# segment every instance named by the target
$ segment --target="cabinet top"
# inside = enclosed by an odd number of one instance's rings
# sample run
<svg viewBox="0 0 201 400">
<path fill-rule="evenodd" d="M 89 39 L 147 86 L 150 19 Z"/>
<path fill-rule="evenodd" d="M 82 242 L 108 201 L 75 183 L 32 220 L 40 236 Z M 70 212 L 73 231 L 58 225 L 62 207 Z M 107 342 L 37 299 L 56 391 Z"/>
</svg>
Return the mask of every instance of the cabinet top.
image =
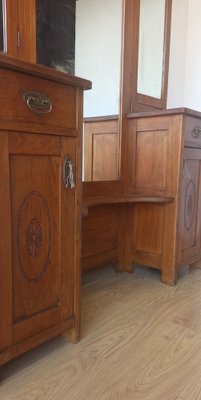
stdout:
<svg viewBox="0 0 201 400">
<path fill-rule="evenodd" d="M 142 118 L 158 116 L 174 115 L 181 114 L 199 118 L 201 118 L 201 112 L 186 108 L 172 108 L 174 109 L 159 110 L 149 111 L 145 112 L 131 113 L 127 115 L 127 118 L 131 119 L 134 118 Z"/>
<path fill-rule="evenodd" d="M 47 67 L 31 63 L 14 58 L 2 53 L 0 56 L 0 68 L 11 70 L 29 75 L 36 76 L 45 79 L 81 88 L 85 90 L 91 89 L 92 85 L 91 81 L 78 77 Z"/>
</svg>

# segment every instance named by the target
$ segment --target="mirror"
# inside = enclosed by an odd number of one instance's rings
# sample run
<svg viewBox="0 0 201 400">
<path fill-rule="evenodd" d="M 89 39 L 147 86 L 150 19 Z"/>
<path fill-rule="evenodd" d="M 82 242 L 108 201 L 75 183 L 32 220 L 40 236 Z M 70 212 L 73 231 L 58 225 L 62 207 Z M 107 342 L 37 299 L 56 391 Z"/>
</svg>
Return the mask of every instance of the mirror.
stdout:
<svg viewBox="0 0 201 400">
<path fill-rule="evenodd" d="M 164 109 L 166 107 L 168 75 L 169 59 L 170 36 L 171 16 L 171 12 L 172 0 L 135 0 L 134 4 L 135 10 L 135 16 L 133 32 L 134 38 L 132 51 L 134 51 L 133 76 L 133 92 L 132 97 L 133 99 L 131 112 L 136 112 L 149 110 L 152 108 Z"/>
<path fill-rule="evenodd" d="M 76 3 L 75 56 L 75 75 L 92 80 L 92 90 L 85 92 L 84 97 L 84 150 L 83 154 L 84 162 L 84 181 L 96 181 L 115 180 L 119 179 L 119 126 L 118 122 L 120 98 L 121 53 L 122 19 L 123 0 L 78 0 Z"/>
<path fill-rule="evenodd" d="M 163 59 L 164 38 L 165 26 L 165 0 L 156 0 L 152 1 L 148 0 L 140 0 L 140 8 L 139 31 L 138 66 L 138 73 L 137 92 L 143 94 L 161 99 L 162 89 Z"/>
</svg>

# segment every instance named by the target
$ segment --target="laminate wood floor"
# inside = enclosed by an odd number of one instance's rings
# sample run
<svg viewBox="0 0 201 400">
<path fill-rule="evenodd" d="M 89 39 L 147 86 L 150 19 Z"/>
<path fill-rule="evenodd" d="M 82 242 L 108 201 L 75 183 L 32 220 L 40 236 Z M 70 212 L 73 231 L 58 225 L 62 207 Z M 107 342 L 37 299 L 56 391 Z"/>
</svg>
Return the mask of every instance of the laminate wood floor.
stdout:
<svg viewBox="0 0 201 400">
<path fill-rule="evenodd" d="M 83 293 L 82 332 L 83 339 L 76 346 L 66 341 L 62 338 L 58 338 L 9 363 L 1 368 L 0 400 L 201 400 L 201 268 L 185 269 L 180 277 L 178 285 L 174 287 L 169 287 L 161 283 L 159 272 L 144 268 L 138 268 L 134 274 L 116 274 L 113 269 L 106 269 L 94 272 L 84 277 Z"/>
</svg>

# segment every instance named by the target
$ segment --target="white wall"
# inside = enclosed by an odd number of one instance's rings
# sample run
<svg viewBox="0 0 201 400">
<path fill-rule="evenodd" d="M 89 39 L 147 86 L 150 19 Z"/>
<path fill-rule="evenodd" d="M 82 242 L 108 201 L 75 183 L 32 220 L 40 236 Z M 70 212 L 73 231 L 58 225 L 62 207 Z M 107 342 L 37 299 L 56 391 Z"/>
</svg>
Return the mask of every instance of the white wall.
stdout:
<svg viewBox="0 0 201 400">
<path fill-rule="evenodd" d="M 201 25 L 200 21 L 201 11 L 201 0 L 173 0 L 172 33 L 171 41 L 170 64 L 168 95 L 168 108 L 177 107 L 185 107 L 197 110 L 201 112 L 201 32 Z"/>
<path fill-rule="evenodd" d="M 189 0 L 188 28 L 187 46 L 186 67 L 185 87 L 184 94 L 184 102 L 186 107 L 192 108 L 196 110 L 201 111 L 201 19 L 201 0 Z"/>
<path fill-rule="evenodd" d="M 84 105 L 84 117 L 118 114 L 119 110 L 120 78 L 121 50 L 122 14 L 122 0 L 78 0 L 76 3 L 76 41 L 75 64 L 75 74 L 91 80 L 93 84 L 93 90 L 85 92 Z"/>
<path fill-rule="evenodd" d="M 189 0 L 172 0 L 172 11 L 171 34 L 170 50 L 169 71 L 168 89 L 167 104 L 167 108 L 182 107 L 185 105 L 184 98 L 185 87 L 186 65 L 187 53 L 188 13 Z"/>
</svg>

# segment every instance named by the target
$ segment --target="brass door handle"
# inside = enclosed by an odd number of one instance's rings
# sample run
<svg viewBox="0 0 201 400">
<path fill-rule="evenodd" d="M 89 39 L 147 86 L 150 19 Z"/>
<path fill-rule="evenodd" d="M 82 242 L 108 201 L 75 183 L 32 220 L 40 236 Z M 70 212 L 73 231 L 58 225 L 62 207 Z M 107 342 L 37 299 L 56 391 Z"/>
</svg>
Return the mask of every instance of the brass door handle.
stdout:
<svg viewBox="0 0 201 400">
<path fill-rule="evenodd" d="M 28 108 L 35 113 L 40 114 L 47 114 L 51 112 L 52 110 L 52 104 L 49 98 L 42 94 L 37 92 L 24 92 L 22 96 L 23 101 L 27 104 Z"/>
<path fill-rule="evenodd" d="M 64 158 L 63 171 L 63 179 L 65 187 L 68 188 L 73 189 L 75 186 L 75 181 L 73 169 L 73 164 L 72 160 L 70 160 L 67 156 Z"/>
</svg>

